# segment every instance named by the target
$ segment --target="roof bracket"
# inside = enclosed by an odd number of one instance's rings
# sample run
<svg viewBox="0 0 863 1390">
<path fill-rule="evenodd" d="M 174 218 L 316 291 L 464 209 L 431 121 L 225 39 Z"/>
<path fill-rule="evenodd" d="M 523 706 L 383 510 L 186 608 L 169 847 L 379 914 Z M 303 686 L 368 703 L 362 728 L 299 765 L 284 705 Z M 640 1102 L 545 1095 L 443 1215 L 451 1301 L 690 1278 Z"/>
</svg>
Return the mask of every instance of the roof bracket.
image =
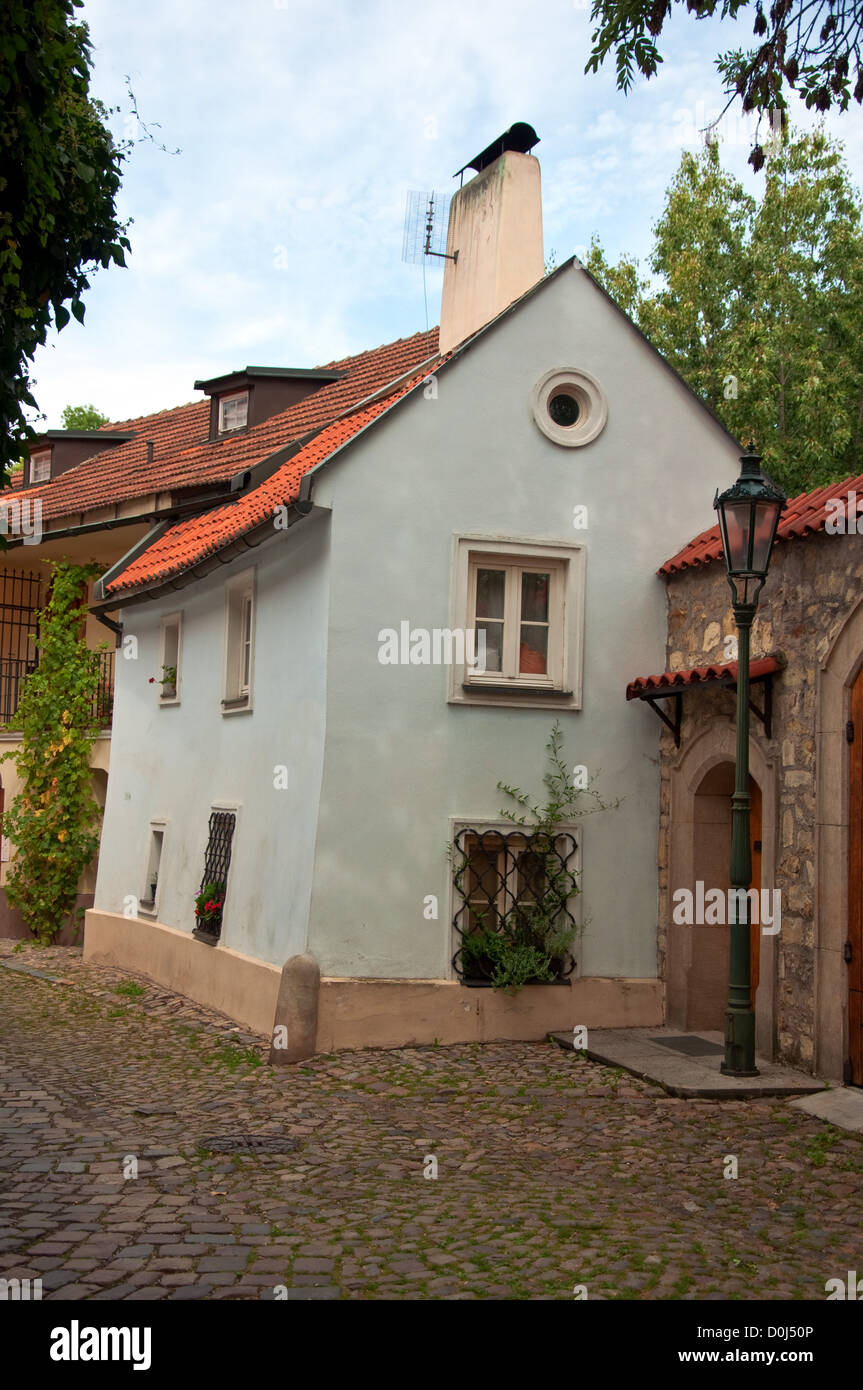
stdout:
<svg viewBox="0 0 863 1390">
<path fill-rule="evenodd" d="M 648 704 L 662 721 L 671 731 L 674 736 L 675 747 L 679 748 L 681 740 L 682 710 L 682 695 L 679 691 L 673 695 L 675 711 L 673 720 L 659 707 L 659 702 L 657 698 L 644 700 Z M 663 698 L 671 698 L 667 693 Z"/>
</svg>

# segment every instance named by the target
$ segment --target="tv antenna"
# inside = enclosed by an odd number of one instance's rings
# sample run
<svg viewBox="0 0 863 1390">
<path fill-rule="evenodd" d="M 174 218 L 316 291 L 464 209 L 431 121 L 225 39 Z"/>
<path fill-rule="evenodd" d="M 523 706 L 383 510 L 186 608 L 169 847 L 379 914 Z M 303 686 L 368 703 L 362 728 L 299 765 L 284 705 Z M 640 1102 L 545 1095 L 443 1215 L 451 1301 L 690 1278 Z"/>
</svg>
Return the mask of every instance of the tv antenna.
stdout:
<svg viewBox="0 0 863 1390">
<path fill-rule="evenodd" d="M 450 254 L 445 251 L 447 237 L 450 196 L 434 192 L 408 191 L 406 198 L 402 259 L 405 263 L 424 264 L 427 257 L 450 259 L 457 261 L 458 251 Z"/>
<path fill-rule="evenodd" d="M 426 325 L 427 332 L 429 324 L 426 278 L 426 267 L 430 258 L 452 259 L 455 263 L 458 258 L 458 251 L 448 255 L 446 247 L 451 196 L 438 194 L 434 191 L 408 191 L 406 198 L 402 258 L 405 263 L 422 264 Z"/>
</svg>

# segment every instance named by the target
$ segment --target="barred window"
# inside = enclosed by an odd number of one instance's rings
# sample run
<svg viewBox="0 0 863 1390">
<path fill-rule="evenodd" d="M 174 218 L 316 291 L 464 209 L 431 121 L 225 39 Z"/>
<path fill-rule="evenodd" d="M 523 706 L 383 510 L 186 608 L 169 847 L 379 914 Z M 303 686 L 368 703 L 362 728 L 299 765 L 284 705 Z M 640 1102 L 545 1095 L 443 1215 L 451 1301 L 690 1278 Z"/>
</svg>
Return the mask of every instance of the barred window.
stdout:
<svg viewBox="0 0 863 1390">
<path fill-rule="evenodd" d="M 208 841 L 205 853 L 204 869 L 195 908 L 196 921 L 195 936 L 215 943 L 220 937 L 231 856 L 233 835 L 236 823 L 236 812 L 226 810 L 213 810 L 210 815 Z"/>
<path fill-rule="evenodd" d="M 566 979 L 575 966 L 569 949 L 577 927 L 572 903 L 578 891 L 577 843 L 573 834 L 562 831 L 552 837 L 526 829 L 509 831 L 468 827 L 456 833 L 452 861 L 456 906 L 454 925 L 458 947 L 452 961 L 457 974 L 467 985 L 494 984 L 501 947 L 532 953 L 542 972 L 536 980 L 550 983 Z"/>
</svg>

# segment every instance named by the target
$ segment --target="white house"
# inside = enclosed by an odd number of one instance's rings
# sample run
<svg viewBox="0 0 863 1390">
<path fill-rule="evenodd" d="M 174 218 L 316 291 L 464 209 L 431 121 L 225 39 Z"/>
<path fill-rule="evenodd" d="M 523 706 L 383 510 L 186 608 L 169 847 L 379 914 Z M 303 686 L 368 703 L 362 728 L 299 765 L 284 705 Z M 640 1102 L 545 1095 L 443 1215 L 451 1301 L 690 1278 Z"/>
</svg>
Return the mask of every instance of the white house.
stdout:
<svg viewBox="0 0 863 1390">
<path fill-rule="evenodd" d="M 201 384 L 212 399 L 210 439 L 179 446 L 189 460 L 237 450 L 237 500 L 160 525 L 100 580 L 100 603 L 123 620 L 116 669 L 112 758 L 94 909 L 87 914 L 85 953 L 144 973 L 267 1033 L 282 1016 L 309 1018 L 317 1049 L 495 1038 L 538 1038 L 551 1028 L 661 1024 L 664 1006 L 657 966 L 658 721 L 628 708 L 624 692 L 633 670 L 664 668 L 667 597 L 655 571 L 710 520 L 712 494 L 736 478 L 739 447 L 575 259 L 544 277 L 538 165 L 521 126 L 479 155 L 451 207 L 439 351 L 427 334 L 313 374 L 252 368 Z M 449 847 L 464 828 L 510 832 L 498 780 L 538 795 L 547 766 L 546 744 L 557 719 L 568 767 L 585 767 L 603 798 L 620 804 L 568 829 L 566 854 L 581 876 L 573 913 L 581 925 L 562 984 L 529 984 L 515 995 L 465 984 L 459 946 L 475 905 L 458 894 Z M 464 891 L 499 905 L 524 889 L 526 841 L 462 839 L 472 863 Z M 222 908 L 196 931 L 195 898 L 210 883 L 224 887 Z M 320 967 L 297 986 L 289 970 L 277 1011 L 283 965 L 307 955 Z M 298 402 L 267 415 L 272 383 L 295 382 Z M 472 638 L 486 659 L 470 665 Z"/>
</svg>

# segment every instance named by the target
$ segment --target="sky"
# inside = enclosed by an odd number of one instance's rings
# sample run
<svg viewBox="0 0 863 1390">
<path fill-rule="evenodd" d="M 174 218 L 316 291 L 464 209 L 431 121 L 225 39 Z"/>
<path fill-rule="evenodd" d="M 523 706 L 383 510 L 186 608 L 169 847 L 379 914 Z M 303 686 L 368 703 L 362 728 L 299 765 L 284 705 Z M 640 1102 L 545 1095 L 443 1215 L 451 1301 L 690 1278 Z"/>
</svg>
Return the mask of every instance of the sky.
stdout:
<svg viewBox="0 0 863 1390">
<path fill-rule="evenodd" d="M 701 129 L 726 104 L 714 61 L 718 52 L 749 44 L 752 19 L 697 22 L 681 11 L 659 40 L 664 62 L 658 76 L 622 94 L 609 60 L 598 74 L 585 74 L 592 29 L 589 0 L 548 0 L 541 6 L 504 0 L 436 0 L 431 6 L 406 6 L 403 0 L 247 0 L 242 6 L 228 0 L 87 0 L 83 9 L 93 44 L 92 94 L 116 110 L 110 121 L 117 138 L 135 138 L 118 203 L 120 218 L 131 219 L 128 267 L 96 271 L 87 296 L 84 326 L 73 321 L 38 352 L 33 375 L 44 428 L 59 428 L 64 405 L 91 403 L 116 422 L 198 398 L 192 383 L 248 365 L 311 367 L 420 331 L 439 318 L 441 273 L 402 261 L 405 197 L 410 190 L 454 192 L 453 173 L 516 120 L 528 121 L 540 135 L 545 248 L 558 262 L 584 251 L 595 233 L 613 260 L 624 252 L 644 260 L 683 148 L 698 149 Z M 753 128 L 735 112 L 721 126 L 723 162 L 755 192 L 760 179 L 747 166 Z M 854 182 L 863 187 L 863 114 L 858 108 L 827 120 L 828 131 L 843 141 Z M 792 98 L 792 119 L 811 125 L 802 103 Z"/>
</svg>

